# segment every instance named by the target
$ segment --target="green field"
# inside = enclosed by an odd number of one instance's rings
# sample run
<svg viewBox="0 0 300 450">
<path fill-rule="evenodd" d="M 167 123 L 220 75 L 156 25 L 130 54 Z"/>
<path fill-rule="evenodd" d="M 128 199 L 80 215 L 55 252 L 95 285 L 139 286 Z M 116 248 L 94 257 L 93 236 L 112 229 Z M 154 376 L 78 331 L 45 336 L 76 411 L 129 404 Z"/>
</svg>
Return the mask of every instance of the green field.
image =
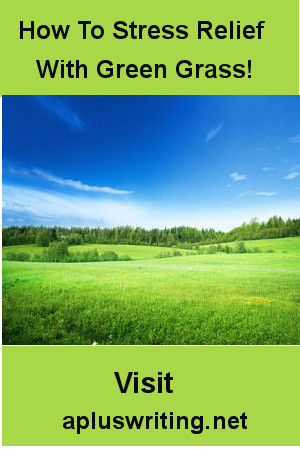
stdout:
<svg viewBox="0 0 300 450">
<path fill-rule="evenodd" d="M 119 254 L 129 254 L 134 261 L 87 263 L 40 263 L 3 261 L 3 344 L 131 344 L 300 344 L 299 310 L 300 304 L 300 237 L 248 242 L 247 246 L 259 247 L 265 250 L 273 249 L 276 253 L 218 254 L 185 256 L 163 259 L 154 259 L 157 254 L 165 250 L 157 247 L 98 245 L 72 247 L 71 251 L 97 247 L 99 251 L 113 250 Z M 4 247 L 3 253 L 10 251 L 35 253 L 41 249 L 31 245 Z"/>
<path fill-rule="evenodd" d="M 164 252 L 170 252 L 172 249 L 166 247 L 148 246 L 126 245 L 116 245 L 94 244 L 87 244 L 81 245 L 70 246 L 69 249 L 70 252 L 79 252 L 97 249 L 99 253 L 105 252 L 111 250 L 115 252 L 119 255 L 129 255 L 134 260 L 139 260 L 152 259 L 156 257 L 159 253 Z M 4 260 L 7 253 L 12 252 L 20 253 L 22 252 L 27 253 L 31 255 L 38 254 L 42 254 L 43 248 L 33 244 L 31 245 L 21 245 L 7 246 L 2 248 L 2 254 Z M 185 249 L 180 251 L 184 254 L 186 253 Z"/>
</svg>

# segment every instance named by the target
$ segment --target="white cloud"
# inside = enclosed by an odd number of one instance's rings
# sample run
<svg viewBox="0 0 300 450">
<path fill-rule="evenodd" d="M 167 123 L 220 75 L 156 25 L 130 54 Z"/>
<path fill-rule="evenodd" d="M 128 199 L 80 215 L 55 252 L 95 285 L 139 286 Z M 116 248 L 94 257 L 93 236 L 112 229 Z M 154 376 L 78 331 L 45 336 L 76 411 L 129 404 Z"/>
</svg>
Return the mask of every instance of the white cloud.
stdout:
<svg viewBox="0 0 300 450">
<path fill-rule="evenodd" d="M 45 171 L 38 169 L 34 169 L 33 172 L 36 175 L 50 182 L 64 187 L 68 187 L 79 190 L 83 191 L 92 192 L 98 192 L 111 194 L 118 195 L 130 194 L 133 192 L 131 191 L 122 190 L 109 187 L 104 187 L 89 185 L 76 180 L 63 178 L 49 173 Z"/>
<path fill-rule="evenodd" d="M 278 193 L 271 191 L 261 191 L 253 193 L 253 195 L 260 196 L 264 196 L 269 197 L 274 196 Z"/>
<path fill-rule="evenodd" d="M 78 190 L 88 192 L 94 192 L 110 194 L 115 195 L 123 195 L 132 194 L 132 191 L 118 189 L 110 187 L 104 187 L 91 185 L 83 183 L 79 180 L 75 180 L 61 177 L 46 171 L 42 169 L 36 168 L 23 168 L 17 169 L 11 166 L 7 166 L 9 167 L 4 167 L 4 171 L 14 175 L 31 176 L 35 176 L 39 178 L 47 181 L 53 184 L 58 185 L 62 187 L 67 187 Z"/>
<path fill-rule="evenodd" d="M 215 127 L 214 127 L 211 129 L 209 131 L 206 136 L 206 142 L 208 142 L 210 141 L 218 135 L 222 129 L 224 125 L 224 123 L 220 123 L 220 124 Z"/>
<path fill-rule="evenodd" d="M 147 228 L 162 228 L 182 225 L 208 228 L 212 227 L 226 231 L 256 216 L 261 220 L 266 220 L 275 214 L 287 218 L 295 218 L 299 216 L 300 202 L 294 200 L 281 203 L 263 205 L 252 207 L 246 202 L 240 208 L 232 207 L 191 208 L 178 204 L 172 207 L 166 207 L 165 205 L 149 204 L 128 200 L 125 196 L 111 199 L 103 198 L 84 199 L 80 196 L 72 195 L 63 195 L 57 192 L 9 185 L 3 185 L 3 222 L 5 226 L 19 223 L 39 225 L 84 226 L 104 226 L 111 227 L 123 225 L 140 226 Z"/>
<path fill-rule="evenodd" d="M 244 197 L 249 195 L 262 196 L 268 197 L 275 196 L 277 193 L 273 191 L 261 191 L 255 192 L 249 191 L 245 191 L 238 194 L 238 197 Z"/>
<path fill-rule="evenodd" d="M 300 143 L 300 134 L 297 135 L 288 139 L 289 143 L 293 144 L 296 143 Z"/>
<path fill-rule="evenodd" d="M 242 174 L 239 174 L 239 172 L 234 172 L 230 174 L 230 178 L 234 181 L 236 182 L 239 181 L 245 180 L 247 176 Z"/>
<path fill-rule="evenodd" d="M 3 210 L 9 217 L 12 211 L 18 217 L 25 217 L 32 223 L 36 223 L 74 225 L 87 225 L 91 224 L 95 226 L 102 225 L 111 226 L 131 224 L 138 225 L 148 213 L 144 207 L 124 198 L 120 200 L 112 200 L 101 198 L 84 198 L 71 195 L 58 193 L 54 191 L 46 191 L 35 188 L 27 188 L 10 185 L 3 185 Z"/>
<path fill-rule="evenodd" d="M 295 172 L 297 171 L 293 172 L 292 172 L 285 176 L 284 178 L 288 180 L 292 180 L 298 177 L 299 176 L 299 172 Z"/>
<path fill-rule="evenodd" d="M 261 168 L 263 169 L 262 170 L 266 172 L 269 171 L 273 171 L 274 169 L 274 168 L 266 166 Z"/>
</svg>

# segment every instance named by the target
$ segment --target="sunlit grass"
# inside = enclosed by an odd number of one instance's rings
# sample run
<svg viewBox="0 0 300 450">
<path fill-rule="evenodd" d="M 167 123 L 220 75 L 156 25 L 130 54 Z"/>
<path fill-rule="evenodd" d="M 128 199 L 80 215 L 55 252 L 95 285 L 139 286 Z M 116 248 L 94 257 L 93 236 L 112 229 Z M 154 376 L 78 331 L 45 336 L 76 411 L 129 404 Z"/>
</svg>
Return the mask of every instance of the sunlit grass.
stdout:
<svg viewBox="0 0 300 450">
<path fill-rule="evenodd" d="M 135 261 L 67 264 L 51 263 L 3 262 L 3 344 L 91 344 L 95 342 L 102 344 L 300 344 L 299 318 L 300 296 L 300 237 L 274 240 L 255 241 L 249 245 L 274 249 L 276 253 L 242 254 L 226 254 L 187 256 L 164 259 L 150 259 L 162 250 L 156 247 L 118 246 L 105 246 L 105 250 L 112 249 L 120 254 L 116 247 L 128 247 L 123 251 L 132 257 L 140 255 Z"/>
</svg>

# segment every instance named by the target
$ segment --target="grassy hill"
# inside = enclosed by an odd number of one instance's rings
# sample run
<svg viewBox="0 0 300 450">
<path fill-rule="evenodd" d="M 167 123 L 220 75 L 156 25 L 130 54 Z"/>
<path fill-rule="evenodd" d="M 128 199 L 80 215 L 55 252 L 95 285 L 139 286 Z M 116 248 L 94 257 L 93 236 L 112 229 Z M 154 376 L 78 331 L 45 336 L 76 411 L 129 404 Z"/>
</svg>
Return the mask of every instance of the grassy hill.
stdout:
<svg viewBox="0 0 300 450">
<path fill-rule="evenodd" d="M 244 241 L 247 247 L 251 248 L 259 247 L 263 251 L 269 250 L 273 250 L 277 253 L 296 253 L 300 254 L 300 237 L 286 237 L 288 238 L 268 239 L 254 240 Z M 229 243 L 228 245 L 233 245 L 233 243 Z"/>
<path fill-rule="evenodd" d="M 154 259 L 159 253 L 164 252 L 168 252 L 172 249 L 166 247 L 148 246 L 129 245 L 97 244 L 87 244 L 83 245 L 79 245 L 69 246 L 69 252 L 79 252 L 97 249 L 99 253 L 109 251 L 113 251 L 120 255 L 128 255 L 134 260 Z M 28 245 L 20 245 L 6 246 L 2 248 L 2 255 L 4 260 L 8 252 L 13 252 L 19 253 L 23 252 L 31 255 L 38 254 L 42 253 L 44 247 L 40 247 L 34 244 Z M 181 251 L 183 254 L 187 251 L 183 250 Z"/>
<path fill-rule="evenodd" d="M 3 344 L 12 344 L 116 344 L 300 344 L 299 316 L 300 298 L 300 237 L 250 242 L 246 244 L 275 250 L 275 253 L 220 254 L 184 256 L 165 259 L 153 259 L 162 249 L 155 247 L 118 246 L 103 246 L 119 253 L 123 250 L 136 260 L 126 262 L 72 263 L 59 263 L 3 262 Z M 25 246 L 32 251 L 36 251 L 35 246 Z"/>
<path fill-rule="evenodd" d="M 120 255 L 129 255 L 134 260 L 154 259 L 160 253 L 173 251 L 168 247 L 147 246 L 129 245 L 97 244 L 87 244 L 83 245 L 79 245 L 69 246 L 69 252 L 78 252 L 97 249 L 99 253 L 109 251 L 113 251 Z M 261 240 L 245 241 L 246 246 L 251 249 L 258 247 L 263 251 L 272 250 L 277 253 L 300 253 L 300 237 L 289 237 L 291 238 L 268 239 Z M 27 253 L 31 255 L 42 253 L 44 247 L 40 247 L 34 244 L 22 245 L 4 246 L 2 249 L 2 255 L 3 259 L 6 259 L 6 255 L 10 252 L 21 253 Z M 186 254 L 187 250 L 179 249 L 182 254 Z M 229 243 L 226 245 L 234 246 L 236 243 Z"/>
</svg>

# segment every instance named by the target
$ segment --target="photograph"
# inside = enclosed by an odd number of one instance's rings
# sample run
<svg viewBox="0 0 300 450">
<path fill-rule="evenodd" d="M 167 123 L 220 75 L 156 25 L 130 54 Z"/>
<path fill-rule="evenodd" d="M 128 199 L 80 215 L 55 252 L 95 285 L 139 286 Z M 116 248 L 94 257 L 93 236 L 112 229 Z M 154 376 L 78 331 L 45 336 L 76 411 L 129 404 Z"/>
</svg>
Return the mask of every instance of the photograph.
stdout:
<svg viewBox="0 0 300 450">
<path fill-rule="evenodd" d="M 3 345 L 206 345 L 300 345 L 300 96 L 162 95 L 86 95 L 46 96 L 13 95 L 3 97 L 2 215 L 2 323 Z"/>
</svg>

